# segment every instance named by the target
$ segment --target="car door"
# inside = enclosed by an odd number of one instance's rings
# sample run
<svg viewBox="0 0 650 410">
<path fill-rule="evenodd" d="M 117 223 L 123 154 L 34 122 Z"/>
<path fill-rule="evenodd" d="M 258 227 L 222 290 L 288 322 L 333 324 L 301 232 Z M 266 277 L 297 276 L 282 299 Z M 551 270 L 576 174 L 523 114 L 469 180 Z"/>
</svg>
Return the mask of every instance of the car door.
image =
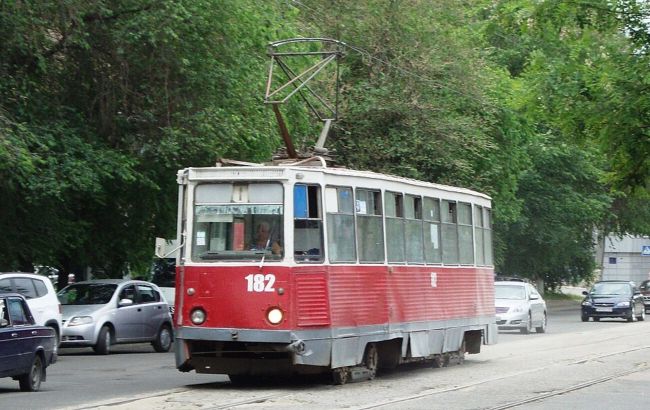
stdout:
<svg viewBox="0 0 650 410">
<path fill-rule="evenodd" d="M 527 284 L 527 291 L 531 308 L 531 315 L 534 326 L 540 324 L 543 318 L 543 305 L 541 297 L 536 288 L 531 285 Z"/>
<path fill-rule="evenodd" d="M 32 319 L 29 314 L 24 302 L 22 298 L 9 296 L 4 301 L 6 309 L 6 313 L 2 313 L 8 318 L 9 325 L 3 329 L 0 352 L 3 371 L 9 371 L 14 374 L 18 374 L 29 368 L 31 364 L 32 356 L 36 349 L 37 338 L 33 337 L 32 332 L 35 332 Z"/>
<path fill-rule="evenodd" d="M 167 304 L 163 302 L 159 292 L 151 286 L 146 284 L 139 284 L 137 285 L 140 303 L 144 314 L 143 319 L 143 336 L 149 340 L 153 339 L 164 320 L 169 314 L 169 309 Z"/>
<path fill-rule="evenodd" d="M 119 291 L 115 309 L 115 336 L 118 341 L 135 341 L 143 338 L 143 328 L 142 330 L 143 316 L 142 308 L 137 301 L 137 292 L 135 284 L 128 284 L 117 290 Z M 132 305 L 119 306 L 120 301 L 127 299 L 134 301 Z"/>
</svg>

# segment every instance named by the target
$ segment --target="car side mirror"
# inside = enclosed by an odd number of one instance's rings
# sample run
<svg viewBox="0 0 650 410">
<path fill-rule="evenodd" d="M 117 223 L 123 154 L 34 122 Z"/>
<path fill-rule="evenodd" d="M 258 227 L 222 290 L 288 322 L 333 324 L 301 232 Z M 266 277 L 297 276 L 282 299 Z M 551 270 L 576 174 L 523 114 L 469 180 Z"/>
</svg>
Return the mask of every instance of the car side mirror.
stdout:
<svg viewBox="0 0 650 410">
<path fill-rule="evenodd" d="M 530 300 L 537 300 L 539 299 L 539 295 L 537 294 L 531 294 L 530 296 Z"/>
<path fill-rule="evenodd" d="M 129 299 L 121 299 L 118 304 L 119 308 L 120 307 L 130 306 L 134 304 L 133 300 Z"/>
<path fill-rule="evenodd" d="M 582 295 L 587 296 L 590 294 L 586 291 L 582 291 Z"/>
<path fill-rule="evenodd" d="M 0 327 L 5 327 L 9 325 L 9 321 L 6 319 L 2 318 L 1 320 L 0 318 Z"/>
</svg>

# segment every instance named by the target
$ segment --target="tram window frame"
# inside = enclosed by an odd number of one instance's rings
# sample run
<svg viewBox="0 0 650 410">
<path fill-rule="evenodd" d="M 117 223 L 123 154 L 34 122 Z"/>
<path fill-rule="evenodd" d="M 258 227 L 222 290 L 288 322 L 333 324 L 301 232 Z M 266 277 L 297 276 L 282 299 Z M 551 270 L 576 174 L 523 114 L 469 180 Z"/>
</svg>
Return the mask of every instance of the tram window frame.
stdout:
<svg viewBox="0 0 650 410">
<path fill-rule="evenodd" d="M 472 204 L 464 202 L 457 202 L 458 219 L 457 217 L 458 225 L 458 236 L 459 258 L 459 263 L 462 265 L 474 265 L 474 251 L 473 228 L 473 217 Z"/>
<path fill-rule="evenodd" d="M 442 231 L 440 213 L 440 198 L 428 197 L 425 196 L 423 200 L 423 219 L 425 226 L 424 232 L 426 232 L 424 244 L 425 260 L 426 264 L 442 264 L 442 242 L 441 233 Z"/>
<path fill-rule="evenodd" d="M 384 225 L 382 203 L 382 194 L 380 190 L 357 187 L 354 192 L 355 194 L 355 217 L 357 237 L 357 254 L 360 263 L 384 263 L 385 259 L 384 232 Z"/>
<path fill-rule="evenodd" d="M 425 264 L 424 251 L 424 245 L 422 211 L 422 198 L 416 195 L 406 194 L 404 198 L 404 207 L 405 217 L 406 259 L 407 263 L 418 264 Z"/>
<path fill-rule="evenodd" d="M 322 263 L 324 260 L 324 251 L 322 209 L 322 193 L 321 186 L 317 184 L 301 183 L 296 183 L 293 188 L 294 214 L 294 260 L 298 263 Z M 305 191 L 301 192 L 303 186 Z M 317 246 L 311 246 L 316 244 L 317 241 Z"/>
<path fill-rule="evenodd" d="M 325 186 L 325 195 L 326 229 L 328 256 L 330 263 L 356 263 L 357 259 L 356 242 L 356 230 L 354 220 L 354 197 L 353 188 L 349 186 Z"/>
<path fill-rule="evenodd" d="M 457 202 L 452 200 L 447 200 L 443 199 L 441 202 L 441 214 L 442 230 L 441 234 L 442 242 L 442 260 L 444 264 L 451 264 L 455 265 L 459 264 L 458 228 L 457 219 Z"/>
<path fill-rule="evenodd" d="M 492 246 L 493 242 L 492 219 L 492 214 L 491 209 L 487 208 L 483 208 L 484 216 L 484 221 L 483 234 L 485 254 L 485 263 L 487 266 L 491 266 L 494 264 L 493 259 L 493 250 Z"/>
<path fill-rule="evenodd" d="M 405 241 L 406 243 L 405 234 L 404 201 L 404 194 L 396 192 L 384 191 L 385 222 L 387 258 L 389 263 L 404 263 L 406 260 Z"/>
<path fill-rule="evenodd" d="M 475 251 L 475 255 L 476 265 L 481 266 L 486 265 L 485 260 L 484 233 L 484 229 L 483 207 L 478 205 L 474 205 L 473 209 L 474 215 L 474 231 Z"/>
</svg>

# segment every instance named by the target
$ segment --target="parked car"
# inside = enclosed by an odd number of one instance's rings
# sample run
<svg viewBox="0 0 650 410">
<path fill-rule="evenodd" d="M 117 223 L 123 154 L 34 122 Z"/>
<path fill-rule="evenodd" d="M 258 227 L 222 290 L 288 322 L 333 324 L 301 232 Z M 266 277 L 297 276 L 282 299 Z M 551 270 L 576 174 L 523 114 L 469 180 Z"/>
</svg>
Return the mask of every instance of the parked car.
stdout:
<svg viewBox="0 0 650 410">
<path fill-rule="evenodd" d="M 581 310 L 581 319 L 583 322 L 588 321 L 592 317 L 594 321 L 598 321 L 602 318 L 623 318 L 630 322 L 637 320 L 645 320 L 645 309 L 643 296 L 633 282 L 627 281 L 615 281 L 600 281 L 595 283 L 589 292 L 585 291 L 582 293 L 585 297 L 582 303 Z"/>
<path fill-rule="evenodd" d="M 26 300 L 22 295 L 15 293 L 2 293 L 0 297 L 0 377 L 12 377 L 19 382 L 20 389 L 24 391 L 35 391 L 39 390 L 41 383 L 46 380 L 46 368 L 57 360 L 55 331 L 50 327 L 36 325 Z"/>
<path fill-rule="evenodd" d="M 58 299 L 53 285 L 50 279 L 44 276 L 29 273 L 7 272 L 5 273 L 0 273 L 0 293 L 5 292 L 19 293 L 25 297 L 35 321 L 37 325 L 50 327 L 55 331 L 57 346 L 60 339 L 62 324 L 62 309 Z"/>
<path fill-rule="evenodd" d="M 99 354 L 109 354 L 111 345 L 121 343 L 150 342 L 158 353 L 169 351 L 173 339 L 171 318 L 168 304 L 158 287 L 146 281 L 130 280 L 113 280 L 109 279 L 80 282 L 68 285 L 57 294 L 63 308 L 63 326 L 61 347 L 91 346 Z"/>
<path fill-rule="evenodd" d="M 650 280 L 645 280 L 639 285 L 639 289 L 643 297 L 646 313 L 649 309 L 650 311 Z"/>
<path fill-rule="evenodd" d="M 547 310 L 546 303 L 541 295 L 533 285 L 526 282 L 509 280 L 511 281 L 499 281 L 495 282 L 495 296 L 496 322 L 500 330 L 514 330 L 518 329 L 524 334 L 530 333 L 534 327 L 537 333 L 545 333 L 547 328 Z"/>
</svg>

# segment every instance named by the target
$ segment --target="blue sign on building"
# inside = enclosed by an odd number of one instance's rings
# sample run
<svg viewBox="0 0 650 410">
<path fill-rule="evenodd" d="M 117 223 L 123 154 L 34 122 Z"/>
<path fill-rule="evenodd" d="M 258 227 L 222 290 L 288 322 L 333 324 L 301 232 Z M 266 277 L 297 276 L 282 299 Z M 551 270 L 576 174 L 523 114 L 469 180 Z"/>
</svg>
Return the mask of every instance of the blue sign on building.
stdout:
<svg viewBox="0 0 650 410">
<path fill-rule="evenodd" d="M 650 245 L 642 245 L 641 255 L 646 256 L 650 256 Z"/>
</svg>

